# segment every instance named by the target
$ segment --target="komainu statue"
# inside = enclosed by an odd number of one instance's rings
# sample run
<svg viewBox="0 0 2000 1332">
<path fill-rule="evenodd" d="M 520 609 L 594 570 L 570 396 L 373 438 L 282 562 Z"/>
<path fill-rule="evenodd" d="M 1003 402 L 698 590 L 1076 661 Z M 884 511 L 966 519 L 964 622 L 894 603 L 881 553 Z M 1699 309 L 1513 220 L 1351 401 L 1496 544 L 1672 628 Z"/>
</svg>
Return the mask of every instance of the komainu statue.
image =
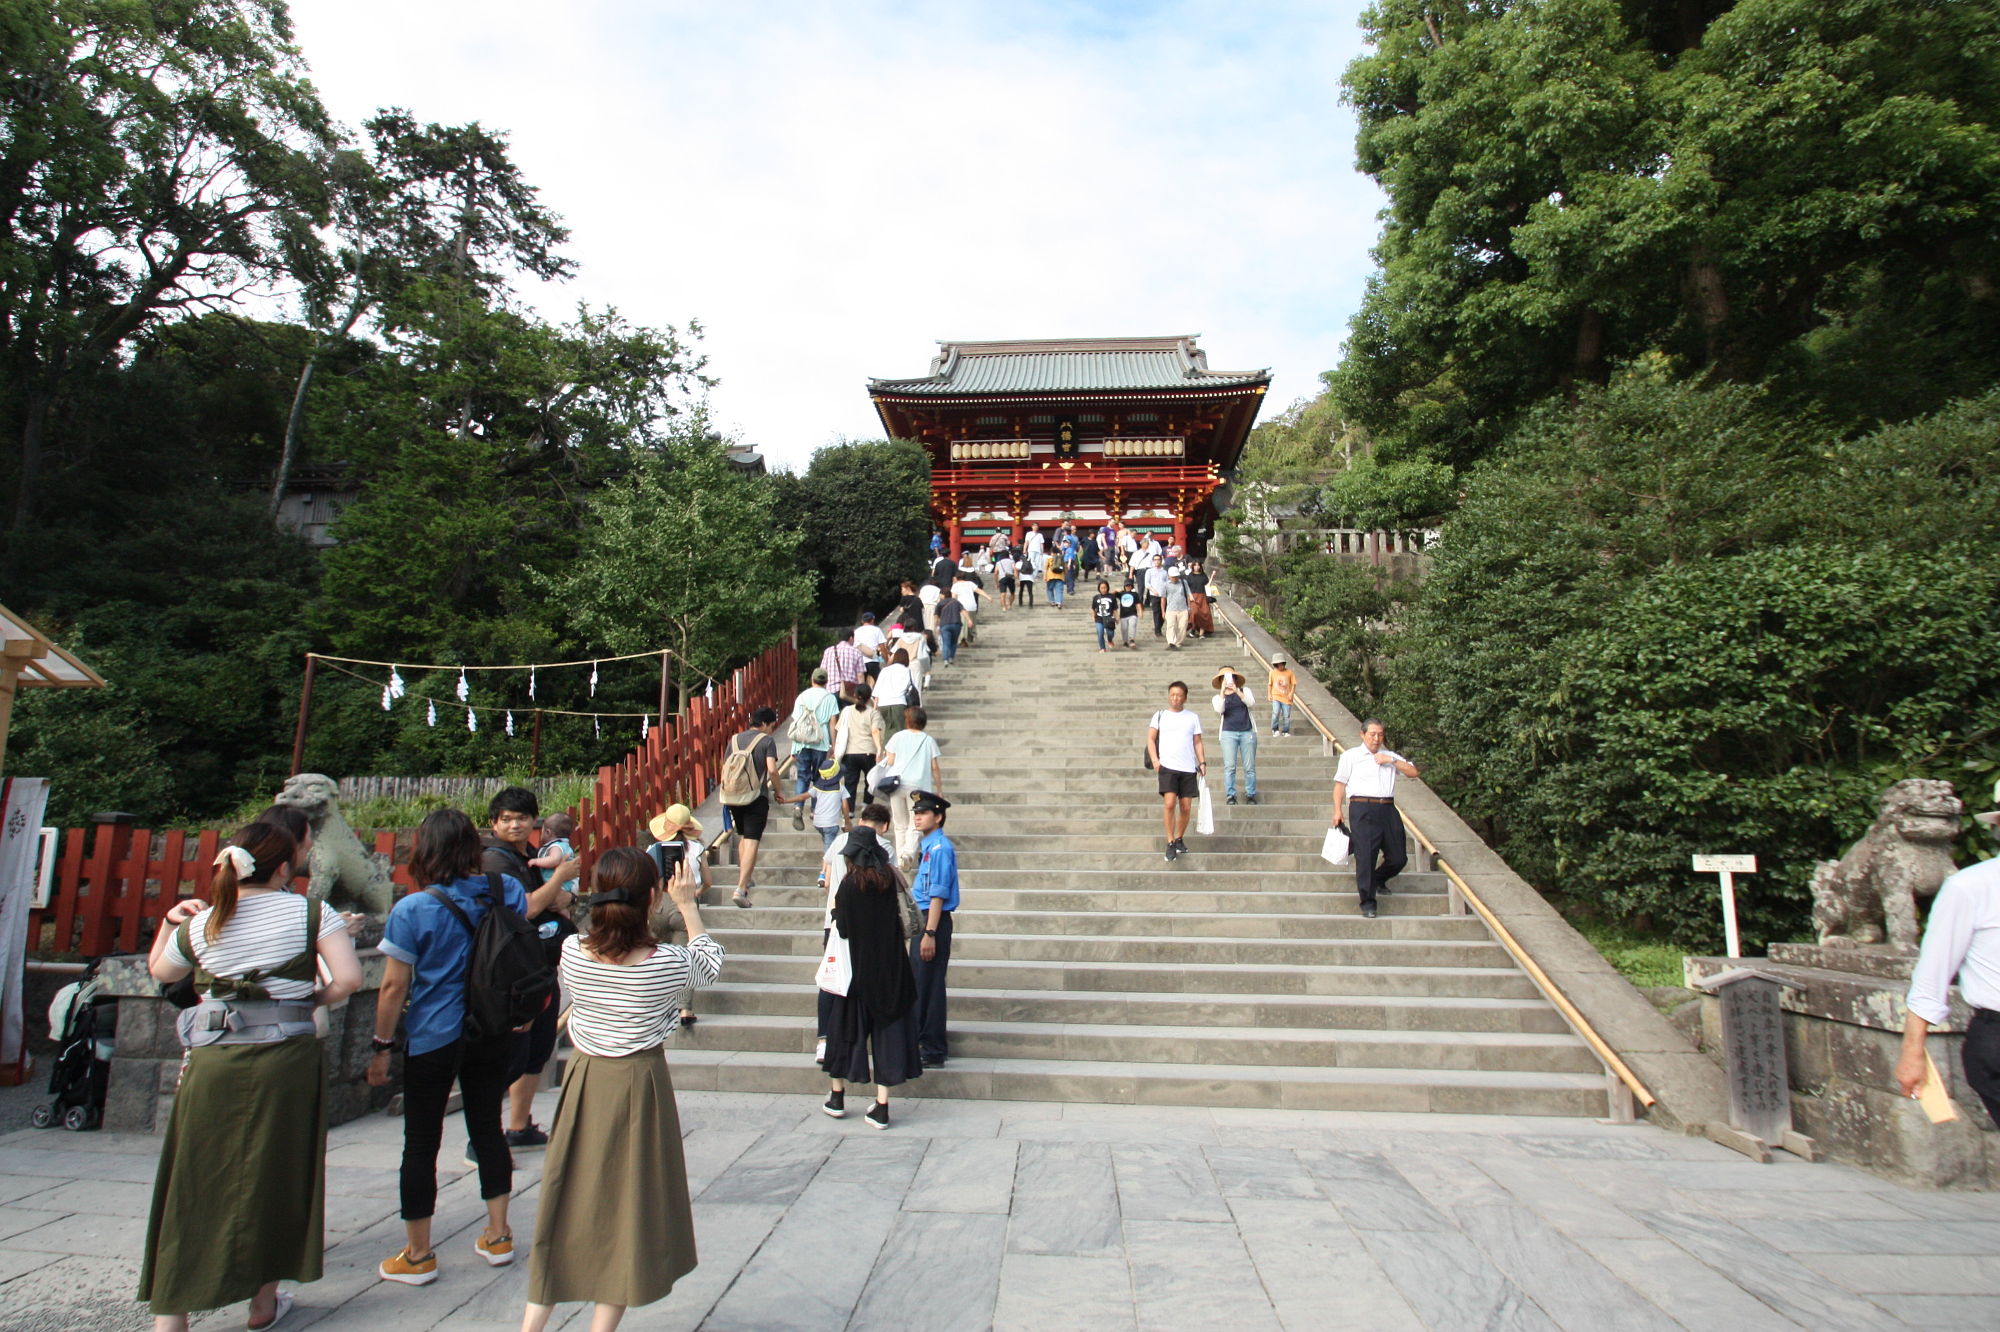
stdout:
<svg viewBox="0 0 2000 1332">
<path fill-rule="evenodd" d="M 390 864 L 386 857 L 365 848 L 338 808 L 337 782 L 323 774 L 303 773 L 290 777 L 274 802 L 294 807 L 306 815 L 313 833 L 308 863 L 310 893 L 337 910 L 364 913 L 370 920 L 362 935 L 377 939 L 395 897 Z"/>
<path fill-rule="evenodd" d="M 1820 861 L 1812 878 L 1815 926 L 1821 946 L 1845 947 L 1886 943 L 1896 950 L 1915 953 L 1920 939 L 1916 901 L 1931 898 L 1956 867 L 1951 851 L 1964 808 L 1949 781 L 1906 778 L 1883 791 L 1877 816 L 1865 835 L 1838 861 Z"/>
</svg>

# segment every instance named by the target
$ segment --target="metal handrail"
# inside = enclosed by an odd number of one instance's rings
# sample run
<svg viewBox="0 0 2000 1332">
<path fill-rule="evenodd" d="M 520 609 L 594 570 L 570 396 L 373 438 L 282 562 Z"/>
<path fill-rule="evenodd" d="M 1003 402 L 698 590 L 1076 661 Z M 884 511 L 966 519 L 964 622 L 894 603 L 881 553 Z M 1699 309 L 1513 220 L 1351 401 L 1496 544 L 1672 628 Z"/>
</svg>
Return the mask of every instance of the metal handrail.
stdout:
<svg viewBox="0 0 2000 1332">
<path fill-rule="evenodd" d="M 1457 871 L 1453 868 L 1417 823 L 1398 806 L 1404 824 L 1462 897 L 1540 990 L 1602 1062 L 1644 1107 L 1652 1107 L 1656 1099 L 1635 1073 L 1608 1044 Z M 1244 651 L 1256 659 L 1268 673 L 1271 663 L 1253 646 L 1239 624 L 1218 606 L 1212 612 L 1228 626 Z M 1295 701 L 1294 705 L 1336 751 L 1345 752 L 1346 747 L 1304 701 Z"/>
</svg>

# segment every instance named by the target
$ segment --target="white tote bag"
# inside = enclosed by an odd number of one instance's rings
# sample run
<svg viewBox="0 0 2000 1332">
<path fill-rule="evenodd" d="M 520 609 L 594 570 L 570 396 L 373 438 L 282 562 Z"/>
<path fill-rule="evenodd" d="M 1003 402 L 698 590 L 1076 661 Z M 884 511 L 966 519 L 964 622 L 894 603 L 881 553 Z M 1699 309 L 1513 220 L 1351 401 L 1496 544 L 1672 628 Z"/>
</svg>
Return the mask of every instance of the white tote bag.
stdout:
<svg viewBox="0 0 2000 1332">
<path fill-rule="evenodd" d="M 829 932 L 826 951 L 818 970 L 816 979 L 819 990 L 845 997 L 851 985 L 852 969 L 850 943 L 836 928 Z"/>
<path fill-rule="evenodd" d="M 1213 835 L 1215 830 L 1214 810 L 1211 791 L 1204 779 L 1199 784 L 1199 798 L 1196 816 L 1196 832 L 1202 835 Z"/>
<path fill-rule="evenodd" d="M 1336 866 L 1346 864 L 1351 858 L 1350 839 L 1346 833 L 1337 828 L 1329 828 L 1323 843 L 1321 855 L 1329 864 Z"/>
</svg>

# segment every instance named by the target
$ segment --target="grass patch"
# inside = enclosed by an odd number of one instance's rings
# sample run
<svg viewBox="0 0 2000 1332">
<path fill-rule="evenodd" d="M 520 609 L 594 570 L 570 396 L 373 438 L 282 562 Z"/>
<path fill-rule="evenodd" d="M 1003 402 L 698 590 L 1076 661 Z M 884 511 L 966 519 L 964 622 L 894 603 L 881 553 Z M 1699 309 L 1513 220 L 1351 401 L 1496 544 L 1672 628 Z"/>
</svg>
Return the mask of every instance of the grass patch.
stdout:
<svg viewBox="0 0 2000 1332">
<path fill-rule="evenodd" d="M 1617 926 L 1599 922 L 1571 922 L 1579 931 L 1617 970 L 1637 987 L 1684 986 L 1683 960 L 1686 951 L 1674 944 L 1636 934 Z"/>
</svg>

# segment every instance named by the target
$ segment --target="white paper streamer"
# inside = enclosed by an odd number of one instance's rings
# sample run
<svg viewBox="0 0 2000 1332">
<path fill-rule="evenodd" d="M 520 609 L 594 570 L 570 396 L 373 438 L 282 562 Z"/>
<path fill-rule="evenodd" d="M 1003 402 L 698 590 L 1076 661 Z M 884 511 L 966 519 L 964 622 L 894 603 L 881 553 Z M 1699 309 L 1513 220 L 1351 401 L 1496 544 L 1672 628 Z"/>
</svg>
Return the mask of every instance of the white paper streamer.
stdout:
<svg viewBox="0 0 2000 1332">
<path fill-rule="evenodd" d="M 478 729 L 476 714 L 472 708 L 468 707 L 467 712 L 467 728 L 469 732 L 476 733 Z"/>
<path fill-rule="evenodd" d="M 427 711 L 428 724 L 433 727 L 436 725 L 437 717 L 435 701 L 429 703 Z"/>
<path fill-rule="evenodd" d="M 650 726 L 650 716 L 642 717 L 641 738 L 643 742 L 649 736 Z"/>
<path fill-rule="evenodd" d="M 601 719 L 593 715 L 593 724 L 594 734 L 596 738 L 601 739 Z"/>
<path fill-rule="evenodd" d="M 391 711 L 393 700 L 393 691 L 391 686 L 385 684 L 382 694 L 381 701 L 381 706 L 384 711 Z"/>
<path fill-rule="evenodd" d="M 529 692 L 531 700 L 535 699 L 536 695 L 536 675 L 535 668 L 530 667 L 530 675 Z"/>
<path fill-rule="evenodd" d="M 704 695 L 705 702 L 712 705 L 715 697 L 715 681 L 711 678 L 708 682 Z"/>
<path fill-rule="evenodd" d="M 505 714 L 505 733 L 511 738 L 515 733 L 514 722 L 511 710 L 508 710 Z"/>
<path fill-rule="evenodd" d="M 405 684 L 396 668 L 392 665 L 392 671 L 388 684 L 388 689 L 391 697 L 395 699 L 401 699 L 406 693 Z"/>
<path fill-rule="evenodd" d="M 591 675 L 589 679 L 589 690 L 590 696 L 594 698 L 596 688 L 599 680 L 598 671 L 598 664 L 594 661 Z"/>
<path fill-rule="evenodd" d="M 456 687 L 456 695 L 460 702 L 466 702 L 469 698 L 469 687 L 465 670 L 462 666 Z"/>
</svg>

